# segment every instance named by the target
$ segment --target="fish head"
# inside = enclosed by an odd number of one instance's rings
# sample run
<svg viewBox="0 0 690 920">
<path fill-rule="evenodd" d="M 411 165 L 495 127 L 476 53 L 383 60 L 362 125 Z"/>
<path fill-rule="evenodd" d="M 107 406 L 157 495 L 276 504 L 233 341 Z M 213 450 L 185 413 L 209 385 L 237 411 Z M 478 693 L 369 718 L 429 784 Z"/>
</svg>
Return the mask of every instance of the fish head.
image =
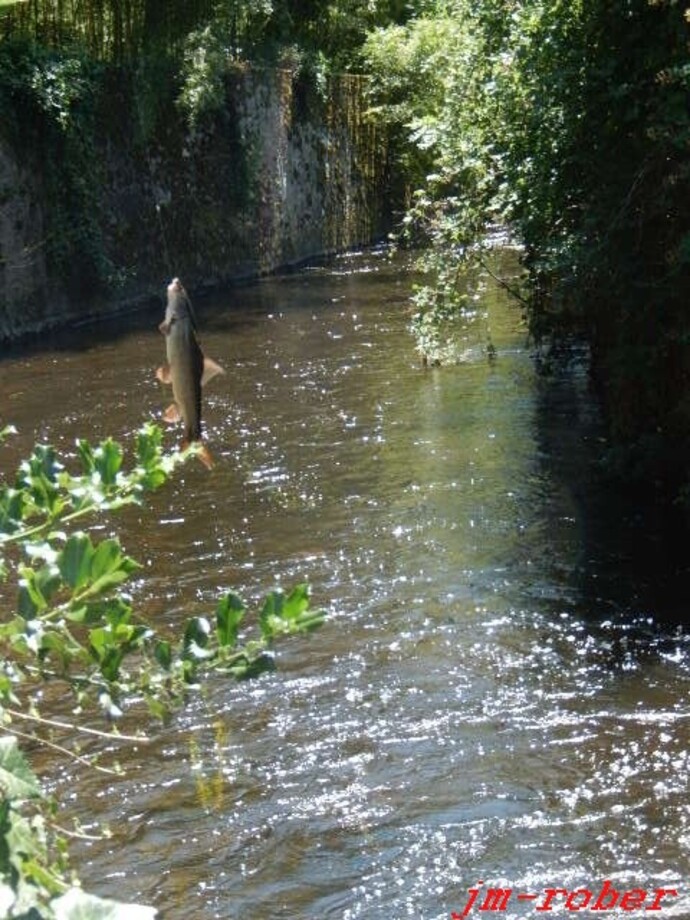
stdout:
<svg viewBox="0 0 690 920">
<path fill-rule="evenodd" d="M 167 288 L 167 303 L 164 321 L 159 326 L 160 331 L 165 335 L 169 334 L 174 323 L 186 320 L 190 320 L 193 325 L 193 318 L 190 300 L 179 278 L 174 277 Z"/>
<path fill-rule="evenodd" d="M 167 288 L 168 299 L 179 297 L 187 297 L 185 290 L 178 276 L 171 280 L 171 281 Z"/>
</svg>

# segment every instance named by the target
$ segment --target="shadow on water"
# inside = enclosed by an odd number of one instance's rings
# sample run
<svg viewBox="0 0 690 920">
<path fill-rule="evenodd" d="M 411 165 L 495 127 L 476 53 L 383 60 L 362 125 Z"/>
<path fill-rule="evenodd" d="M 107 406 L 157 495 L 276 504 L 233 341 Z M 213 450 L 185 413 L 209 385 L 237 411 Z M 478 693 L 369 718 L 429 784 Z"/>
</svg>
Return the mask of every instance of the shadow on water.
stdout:
<svg viewBox="0 0 690 920">
<path fill-rule="evenodd" d="M 619 617 L 628 616 L 632 622 L 652 618 L 658 626 L 687 625 L 690 600 L 690 570 L 687 557 L 687 521 L 683 515 L 640 490 L 635 490 L 615 480 L 609 469 L 610 446 L 590 387 L 587 350 L 584 346 L 573 346 L 566 357 L 540 380 L 536 415 L 539 451 L 548 477 L 558 483 L 573 503 L 574 518 L 579 521 L 581 549 L 577 566 L 578 584 L 584 606 L 593 622 L 607 618 L 612 612 Z"/>
<path fill-rule="evenodd" d="M 690 771 L 690 651 L 684 632 L 658 626 L 671 607 L 649 601 L 661 585 L 632 559 L 639 532 L 619 524 L 628 511 L 596 475 L 602 436 L 582 354 L 548 380 L 537 375 L 519 314 L 490 280 L 461 334 L 459 366 L 421 370 L 407 331 L 408 266 L 363 252 L 297 275 L 242 289 L 242 310 L 225 294 L 204 306 L 202 339 L 209 354 L 229 369 L 228 380 L 204 397 L 208 440 L 219 462 L 212 474 L 192 464 L 144 510 L 130 510 L 118 520 L 125 547 L 147 567 L 134 589 L 136 603 L 159 627 L 179 627 L 189 615 L 208 613 L 220 593 L 231 586 L 252 602 L 273 586 L 309 580 L 331 617 L 321 632 L 280 649 L 278 672 L 241 685 L 215 681 L 167 726 L 152 728 L 150 745 L 126 752 L 127 775 L 110 780 L 68 764 L 52 787 L 81 821 L 109 823 L 114 839 L 81 844 L 76 854 L 85 883 L 101 894 L 151 901 L 168 920 L 275 917 L 285 920 L 449 920 L 478 880 L 524 892 L 598 885 L 611 878 L 619 888 L 678 888 L 663 917 L 689 917 L 690 898 L 683 887 L 690 845 L 687 777 Z M 162 347 L 155 329 L 92 343 L 84 353 L 49 353 L 0 362 L 0 382 L 24 441 L 36 433 L 66 449 L 89 430 L 126 437 L 166 403 L 151 377 Z M 534 905 L 512 898 L 505 919 L 534 916 Z M 485 349 L 489 326 L 497 358 L 489 363 Z M 85 393 L 80 405 L 69 405 L 76 386 Z M 112 373 L 113 358 L 127 368 L 127 375 Z M 515 255 L 501 256 L 504 272 Z"/>
</svg>

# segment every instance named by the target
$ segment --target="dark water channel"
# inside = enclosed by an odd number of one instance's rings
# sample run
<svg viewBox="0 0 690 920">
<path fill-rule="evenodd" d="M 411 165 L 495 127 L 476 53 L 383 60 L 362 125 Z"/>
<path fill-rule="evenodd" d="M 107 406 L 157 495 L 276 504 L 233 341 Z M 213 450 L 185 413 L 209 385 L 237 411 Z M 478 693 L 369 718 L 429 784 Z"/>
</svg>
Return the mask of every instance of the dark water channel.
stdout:
<svg viewBox="0 0 690 920">
<path fill-rule="evenodd" d="M 209 443 L 219 462 L 212 474 L 193 462 L 144 509 L 127 513 L 119 530 L 128 551 L 147 565 L 134 593 L 143 610 L 161 625 L 210 612 L 222 590 L 232 587 L 253 602 L 272 587 L 307 580 L 331 617 L 321 632 L 280 647 L 277 672 L 245 684 L 214 683 L 144 747 L 117 755 L 130 763 L 126 780 L 64 773 L 53 781 L 59 798 L 87 824 L 109 823 L 113 838 L 77 847 L 84 883 L 98 894 L 154 903 L 166 918 L 440 920 L 464 909 L 468 889 L 479 881 L 514 889 L 502 917 L 571 916 L 571 911 L 535 912 L 539 901 L 517 898 L 549 887 L 598 891 L 607 878 L 618 890 L 676 888 L 653 916 L 689 917 L 690 804 L 688 797 L 690 651 L 684 633 L 662 624 L 617 535 L 621 508 L 597 514 L 591 465 L 601 446 L 583 367 L 576 362 L 546 382 L 536 375 L 518 310 L 489 285 L 468 322 L 459 366 L 421 371 L 406 327 L 405 303 L 411 277 L 381 254 L 365 252 L 305 272 L 237 289 L 200 307 L 204 349 L 230 372 L 210 385 L 205 408 Z M 151 375 L 164 353 L 154 316 L 84 330 L 0 361 L 1 414 L 21 429 L 2 455 L 9 467 L 38 438 L 72 451 L 76 436 L 125 438 L 170 401 Z M 489 332 L 497 354 L 490 364 L 484 349 Z"/>
</svg>

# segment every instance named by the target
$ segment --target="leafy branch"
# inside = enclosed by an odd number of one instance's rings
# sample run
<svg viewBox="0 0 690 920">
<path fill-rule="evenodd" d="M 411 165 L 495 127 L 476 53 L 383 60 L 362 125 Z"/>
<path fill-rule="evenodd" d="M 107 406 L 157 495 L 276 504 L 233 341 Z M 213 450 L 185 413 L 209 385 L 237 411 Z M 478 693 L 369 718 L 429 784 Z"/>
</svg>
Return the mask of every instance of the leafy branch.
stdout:
<svg viewBox="0 0 690 920">
<path fill-rule="evenodd" d="M 16 608 L 0 621 L 0 738 L 0 915 L 9 917 L 86 918 L 153 916 L 152 909 L 103 901 L 74 888 L 68 879 L 65 842 L 49 819 L 53 805 L 43 794 L 18 745 L 18 739 L 41 743 L 60 755 L 105 772 L 113 772 L 51 737 L 54 730 L 63 730 L 73 741 L 80 736 L 101 737 L 120 743 L 140 743 L 144 738 L 112 729 L 105 731 L 41 714 L 38 707 L 39 691 L 46 681 L 60 681 L 73 694 L 80 717 L 90 709 L 99 709 L 113 726 L 132 702 L 144 701 L 151 717 L 166 718 L 210 673 L 244 680 L 274 668 L 273 643 L 279 638 L 311 631 L 323 623 L 323 611 L 311 609 L 308 585 L 299 585 L 288 593 L 273 591 L 266 598 L 250 629 L 246 629 L 247 607 L 232 590 L 220 598 L 210 616 L 190 617 L 178 635 L 161 635 L 134 608 L 123 586 L 141 566 L 124 552 L 117 536 L 98 540 L 73 526 L 101 513 L 143 501 L 145 494 L 162 486 L 187 454 L 161 452 L 162 431 L 148 424 L 137 433 L 132 467 L 125 469 L 123 448 L 110 438 L 95 447 L 86 441 L 77 442 L 80 471 L 71 473 L 52 446 L 37 446 L 30 458 L 22 462 L 12 483 L 0 483 L 0 580 L 16 586 Z M 8 427 L 0 432 L 0 442 L 12 433 Z"/>
</svg>

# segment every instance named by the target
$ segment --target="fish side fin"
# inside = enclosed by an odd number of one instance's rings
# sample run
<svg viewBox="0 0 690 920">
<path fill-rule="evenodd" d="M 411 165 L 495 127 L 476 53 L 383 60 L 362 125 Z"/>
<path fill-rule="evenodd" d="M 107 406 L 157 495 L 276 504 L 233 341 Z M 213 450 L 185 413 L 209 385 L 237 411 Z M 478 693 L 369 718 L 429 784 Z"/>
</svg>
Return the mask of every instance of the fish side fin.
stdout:
<svg viewBox="0 0 690 920">
<path fill-rule="evenodd" d="M 172 403 L 165 411 L 163 415 L 164 420 L 169 424 L 173 424 L 178 423 L 181 419 L 181 415 L 178 407 L 176 403 Z"/>
<path fill-rule="evenodd" d="M 204 386 L 217 375 L 226 373 L 224 369 L 210 358 L 204 357 L 203 373 L 201 380 L 201 385 Z"/>
<path fill-rule="evenodd" d="M 207 447 L 201 441 L 196 441 L 191 443 L 187 440 L 183 440 L 181 447 L 183 452 L 189 448 L 192 444 L 196 445 L 198 457 L 205 467 L 209 470 L 213 469 L 215 462 L 211 453 Z"/>
<path fill-rule="evenodd" d="M 161 383 L 166 384 L 172 384 L 171 368 L 167 364 L 160 367 L 156 371 L 156 377 Z"/>
</svg>

